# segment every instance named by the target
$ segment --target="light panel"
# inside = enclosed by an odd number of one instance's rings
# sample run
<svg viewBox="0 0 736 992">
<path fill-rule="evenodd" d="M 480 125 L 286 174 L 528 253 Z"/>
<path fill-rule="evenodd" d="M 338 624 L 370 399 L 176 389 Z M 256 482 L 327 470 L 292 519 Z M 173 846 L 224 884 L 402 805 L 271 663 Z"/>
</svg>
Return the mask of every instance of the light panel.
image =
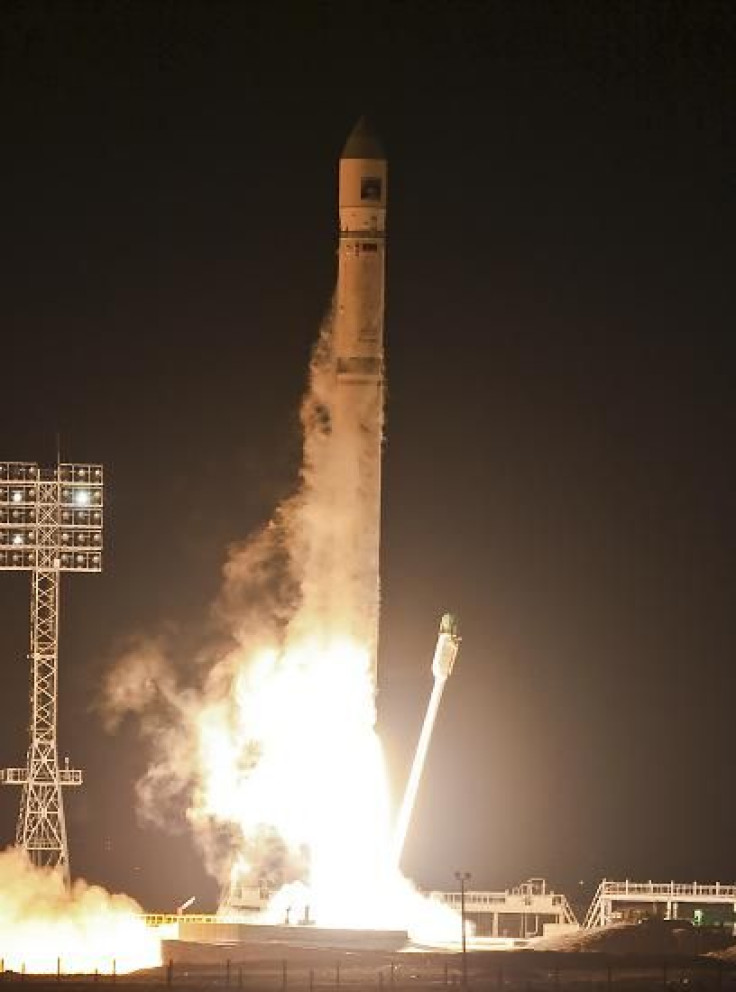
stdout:
<svg viewBox="0 0 736 992">
<path fill-rule="evenodd" d="M 102 466 L 97 464 L 62 463 L 55 467 L 47 469 L 30 462 L 0 462 L 0 570 L 57 569 L 61 571 L 96 572 L 102 569 L 102 539 L 104 494 Z"/>
</svg>

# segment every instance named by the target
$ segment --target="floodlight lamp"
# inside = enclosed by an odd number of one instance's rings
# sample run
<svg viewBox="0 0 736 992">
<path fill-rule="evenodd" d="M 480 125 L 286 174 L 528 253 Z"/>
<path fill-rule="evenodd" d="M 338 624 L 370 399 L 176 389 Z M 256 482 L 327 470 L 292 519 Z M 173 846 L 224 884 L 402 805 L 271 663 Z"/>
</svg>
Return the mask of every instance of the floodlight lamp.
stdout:
<svg viewBox="0 0 736 992">
<path fill-rule="evenodd" d="M 18 503 L 22 501 L 23 495 L 20 490 L 14 490 L 12 493 L 12 501 Z"/>
<path fill-rule="evenodd" d="M 24 540 L 22 534 L 17 533 L 12 536 L 12 544 L 17 546 L 22 545 Z"/>
<path fill-rule="evenodd" d="M 74 500 L 75 504 L 81 506 L 85 506 L 89 504 L 90 500 L 90 494 L 87 490 L 81 489 L 77 490 L 74 496 Z"/>
</svg>

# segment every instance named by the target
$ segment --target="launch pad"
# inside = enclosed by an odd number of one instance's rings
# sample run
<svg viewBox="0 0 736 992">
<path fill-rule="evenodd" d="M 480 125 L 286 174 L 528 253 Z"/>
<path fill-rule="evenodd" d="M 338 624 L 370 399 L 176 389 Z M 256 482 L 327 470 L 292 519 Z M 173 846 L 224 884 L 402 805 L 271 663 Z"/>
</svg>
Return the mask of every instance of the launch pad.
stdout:
<svg viewBox="0 0 736 992">
<path fill-rule="evenodd" d="M 364 951 L 398 952 L 406 947 L 410 939 L 406 930 L 365 930 L 293 925 L 268 925 L 230 921 L 221 921 L 216 919 L 212 922 L 182 921 L 177 924 L 177 937 L 165 941 L 167 950 L 163 958 L 202 964 L 215 963 L 226 958 L 232 960 L 283 956 L 288 949 L 315 953 L 329 951 L 359 952 Z"/>
</svg>

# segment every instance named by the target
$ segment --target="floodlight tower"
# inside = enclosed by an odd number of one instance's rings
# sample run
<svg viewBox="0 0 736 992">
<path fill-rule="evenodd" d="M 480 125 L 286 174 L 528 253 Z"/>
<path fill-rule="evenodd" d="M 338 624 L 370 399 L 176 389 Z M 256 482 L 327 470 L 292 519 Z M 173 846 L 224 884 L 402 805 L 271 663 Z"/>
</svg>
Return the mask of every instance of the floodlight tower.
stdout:
<svg viewBox="0 0 736 992">
<path fill-rule="evenodd" d="M 0 570 L 32 572 L 30 652 L 31 672 L 31 714 L 26 767 L 0 769 L 0 784 L 23 786 L 16 833 L 16 845 L 25 849 L 33 864 L 60 869 L 69 882 L 69 862 L 62 787 L 82 785 L 82 771 L 59 766 L 57 744 L 59 585 L 61 572 L 100 572 L 102 564 L 103 474 L 101 465 L 62 463 L 47 469 L 30 462 L 0 462 Z"/>
</svg>

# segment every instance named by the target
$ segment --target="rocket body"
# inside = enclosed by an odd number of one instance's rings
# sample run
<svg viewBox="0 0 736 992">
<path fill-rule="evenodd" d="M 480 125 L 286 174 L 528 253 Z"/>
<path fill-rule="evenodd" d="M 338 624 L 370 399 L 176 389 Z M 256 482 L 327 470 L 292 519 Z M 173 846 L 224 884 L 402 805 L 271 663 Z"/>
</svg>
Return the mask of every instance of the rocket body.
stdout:
<svg viewBox="0 0 736 992">
<path fill-rule="evenodd" d="M 361 119 L 349 137 L 339 162 L 339 235 L 338 272 L 333 333 L 333 355 L 336 384 L 332 427 L 338 447 L 344 442 L 343 466 L 353 477 L 349 489 L 357 503 L 349 512 L 354 524 L 340 553 L 352 556 L 356 579 L 355 588 L 358 601 L 352 604 L 355 636 L 368 648 L 376 683 L 380 589 L 379 562 L 381 497 L 381 458 L 384 400 L 384 320 L 387 183 L 387 162 L 379 141 Z"/>
<path fill-rule="evenodd" d="M 340 233 L 335 340 L 336 370 L 340 384 L 367 400 L 382 391 L 386 216 L 387 190 L 387 164 L 380 145 L 361 120 L 348 140 L 339 163 L 339 203 Z"/>
<path fill-rule="evenodd" d="M 264 565 L 256 556 L 257 579 L 274 597 L 273 610 L 266 611 L 274 633 L 283 636 L 284 657 L 273 685 L 275 695 L 304 686 L 304 718 L 322 718 L 322 712 L 309 695 L 312 685 L 321 691 L 327 677 L 333 694 L 329 702 L 335 751 L 348 744 L 356 749 L 350 765 L 365 772 L 367 782 L 350 793 L 339 760 L 323 769 L 314 761 L 316 797 L 330 783 L 330 796 L 319 802 L 323 817 L 305 816 L 301 801 L 304 783 L 287 775 L 303 776 L 301 763 L 290 760 L 281 777 L 282 742 L 278 746 L 266 735 L 258 785 L 243 806 L 242 847 L 232 869 L 230 891 L 223 906 L 236 909 L 260 905 L 262 877 L 281 884 L 282 857 L 275 857 L 269 828 L 284 839 L 284 863 L 291 870 L 309 848 L 311 880 L 318 890 L 321 870 L 328 898 L 338 880 L 331 871 L 349 851 L 342 839 L 337 851 L 328 857 L 328 847 L 341 836 L 363 837 L 367 823 L 379 824 L 383 790 L 377 737 L 364 733 L 364 721 L 375 718 L 379 608 L 379 559 L 384 388 L 384 296 L 386 239 L 387 165 L 381 145 L 362 120 L 348 137 L 339 162 L 339 230 L 338 277 L 331 306 L 311 355 L 309 385 L 300 408 L 304 441 L 301 486 L 271 523 L 265 546 L 270 555 Z M 314 741 L 304 741 L 310 755 L 321 755 L 322 728 L 315 728 Z M 373 839 L 359 845 L 369 865 L 380 830 Z"/>
</svg>

